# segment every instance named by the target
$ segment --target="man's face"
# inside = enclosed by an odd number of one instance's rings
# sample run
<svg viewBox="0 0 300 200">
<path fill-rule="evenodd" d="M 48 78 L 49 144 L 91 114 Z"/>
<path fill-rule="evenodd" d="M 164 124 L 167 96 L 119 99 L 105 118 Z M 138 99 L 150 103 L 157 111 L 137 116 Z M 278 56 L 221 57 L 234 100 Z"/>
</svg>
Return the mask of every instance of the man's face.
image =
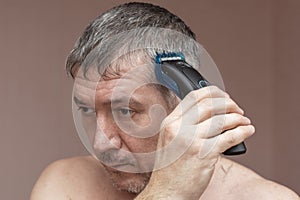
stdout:
<svg viewBox="0 0 300 200">
<path fill-rule="evenodd" d="M 94 104 L 94 119 L 89 119 L 89 109 L 82 110 L 86 116 L 85 122 L 85 126 L 93 126 L 91 121 L 95 121 L 96 133 L 88 134 L 92 142 L 95 155 L 103 164 L 113 183 L 118 189 L 138 193 L 145 187 L 149 180 L 154 162 L 153 152 L 155 152 L 157 144 L 159 128 L 162 120 L 172 111 L 161 92 L 151 84 L 145 83 L 144 78 L 140 75 L 143 71 L 136 70 L 134 66 L 127 65 L 122 72 L 120 76 L 101 80 L 94 86 L 88 83 L 75 85 L 75 97 L 77 102 L 81 102 L 81 106 Z M 91 98 L 86 91 L 90 91 L 94 98 Z M 152 152 L 152 156 L 147 157 L 148 153 Z"/>
</svg>

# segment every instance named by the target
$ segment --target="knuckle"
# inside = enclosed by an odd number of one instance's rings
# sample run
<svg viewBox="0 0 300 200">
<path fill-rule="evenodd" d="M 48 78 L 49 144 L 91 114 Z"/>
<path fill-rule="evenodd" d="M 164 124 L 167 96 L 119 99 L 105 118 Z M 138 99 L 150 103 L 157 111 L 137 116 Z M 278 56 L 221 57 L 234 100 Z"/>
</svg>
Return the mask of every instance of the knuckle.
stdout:
<svg viewBox="0 0 300 200">
<path fill-rule="evenodd" d="M 213 107 L 212 99 L 210 98 L 206 98 L 202 100 L 200 104 L 201 105 L 205 107 L 207 109 L 211 110 Z"/>
<path fill-rule="evenodd" d="M 248 131 L 248 128 L 245 126 L 240 126 L 236 128 L 237 133 L 243 133 Z"/>
<path fill-rule="evenodd" d="M 171 141 L 174 137 L 174 136 L 178 130 L 177 126 L 174 125 L 174 123 L 170 123 L 164 126 L 162 131 L 163 133 L 164 138 L 168 141 Z"/>
<path fill-rule="evenodd" d="M 235 113 L 233 113 L 233 117 L 235 121 L 239 122 L 244 120 L 244 117 L 242 115 Z"/>
<path fill-rule="evenodd" d="M 235 134 L 228 134 L 227 136 L 227 140 L 226 140 L 229 145 L 231 145 L 235 144 L 236 140 L 235 136 L 233 135 Z"/>
<path fill-rule="evenodd" d="M 227 100 L 226 98 L 226 105 L 227 109 L 231 109 L 237 106 L 237 105 L 232 99 L 228 98 Z"/>
<path fill-rule="evenodd" d="M 202 101 L 197 104 L 197 108 L 199 115 L 200 113 L 201 119 L 201 120 L 211 117 L 213 117 L 214 113 L 213 110 L 213 106 L 208 99 L 206 99 Z"/>
<path fill-rule="evenodd" d="M 235 105 L 235 103 L 231 98 L 227 98 L 226 101 L 227 105 L 230 106 L 231 106 Z"/>
<path fill-rule="evenodd" d="M 225 96 L 229 97 L 229 95 L 220 89 L 216 86 L 210 86 L 196 90 L 194 90 L 188 93 L 188 95 L 184 98 L 186 98 L 192 101 L 198 101 L 205 98 L 212 98 L 212 97 L 217 95 L 217 93 L 219 97 L 221 93 L 222 94 L 223 94 L 225 98 Z"/>
<path fill-rule="evenodd" d="M 212 95 L 218 94 L 218 96 L 228 97 L 230 96 L 218 87 L 214 85 L 206 87 L 207 93 L 209 96 L 214 96 Z"/>
<path fill-rule="evenodd" d="M 187 98 L 188 98 L 192 100 L 200 100 L 202 98 L 212 97 L 214 93 L 216 93 L 220 91 L 220 89 L 218 87 L 214 86 L 210 86 L 196 90 L 191 91 L 187 96 Z"/>
<path fill-rule="evenodd" d="M 237 133 L 242 134 L 248 134 L 246 135 L 250 134 L 253 134 L 254 132 L 254 126 L 250 125 L 246 125 L 248 126 L 240 126 L 236 128 Z"/>
<path fill-rule="evenodd" d="M 216 116 L 218 117 L 214 118 L 212 126 L 216 128 L 213 130 L 219 131 L 217 132 L 223 131 L 225 123 L 225 118 L 222 116 Z"/>
<path fill-rule="evenodd" d="M 221 91 L 217 86 L 213 85 L 206 87 L 208 91 L 209 90 L 210 92 L 217 91 Z"/>
<path fill-rule="evenodd" d="M 217 91 L 221 90 L 217 87 L 215 86 L 210 86 L 200 89 L 204 92 L 204 96 L 207 97 L 213 97 L 214 95 L 215 94 L 219 92 Z"/>
<path fill-rule="evenodd" d="M 192 101 L 194 101 L 198 100 L 199 96 L 198 92 L 199 94 L 199 90 L 195 90 L 191 91 L 190 93 L 187 93 L 189 94 L 185 97 Z"/>
<path fill-rule="evenodd" d="M 172 132 L 164 132 L 164 137 L 165 141 L 169 143 L 169 142 L 173 140 L 174 136 L 173 136 Z"/>
</svg>

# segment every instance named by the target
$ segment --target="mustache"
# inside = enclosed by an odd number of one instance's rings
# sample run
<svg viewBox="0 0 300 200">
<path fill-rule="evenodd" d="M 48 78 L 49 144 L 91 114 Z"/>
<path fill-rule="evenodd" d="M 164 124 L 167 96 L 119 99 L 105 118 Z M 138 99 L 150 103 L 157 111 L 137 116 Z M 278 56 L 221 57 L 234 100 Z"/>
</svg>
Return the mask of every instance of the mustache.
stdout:
<svg viewBox="0 0 300 200">
<path fill-rule="evenodd" d="M 96 153 L 96 157 L 105 164 L 109 166 L 111 166 L 121 164 L 126 164 L 134 166 L 138 165 L 137 164 L 136 160 L 131 153 L 123 151 L 117 150 L 112 149 L 104 152 L 100 152 Z"/>
</svg>

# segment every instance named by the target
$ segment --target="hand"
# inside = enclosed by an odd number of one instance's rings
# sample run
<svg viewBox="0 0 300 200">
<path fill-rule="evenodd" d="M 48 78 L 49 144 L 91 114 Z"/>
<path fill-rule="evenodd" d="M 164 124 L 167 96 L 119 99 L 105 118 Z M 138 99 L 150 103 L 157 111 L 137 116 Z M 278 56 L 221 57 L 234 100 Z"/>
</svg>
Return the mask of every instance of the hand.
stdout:
<svg viewBox="0 0 300 200">
<path fill-rule="evenodd" d="M 211 86 L 190 92 L 178 105 L 171 114 L 166 117 L 162 123 L 161 128 L 158 145 L 158 149 L 162 150 L 157 152 L 156 166 L 159 169 L 153 172 L 149 183 L 143 192 L 136 199 L 199 199 L 206 188 L 213 174 L 217 162 L 222 152 L 235 145 L 239 144 L 254 133 L 254 128 L 248 118 L 243 116 L 244 112 L 225 92 L 214 86 Z M 166 163 L 170 165 L 165 167 Z"/>
</svg>

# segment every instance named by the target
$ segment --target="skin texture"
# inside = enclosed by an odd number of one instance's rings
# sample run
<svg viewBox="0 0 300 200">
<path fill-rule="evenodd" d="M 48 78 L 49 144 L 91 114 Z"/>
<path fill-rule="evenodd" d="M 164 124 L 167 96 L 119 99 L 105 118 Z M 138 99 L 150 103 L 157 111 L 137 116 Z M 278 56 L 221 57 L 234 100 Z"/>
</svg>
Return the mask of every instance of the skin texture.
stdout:
<svg viewBox="0 0 300 200">
<path fill-rule="evenodd" d="M 144 85 L 132 78 L 129 72 L 129 76 L 124 76 L 120 85 L 119 78 L 114 78 L 102 81 L 94 86 L 87 83 L 77 82 L 75 93 L 80 101 L 79 107 L 87 117 L 86 124 L 91 125 L 88 115 L 92 112 L 96 112 L 97 129 L 95 134 L 90 137 L 97 155 L 100 157 L 107 152 L 117 152 L 110 158 L 108 153 L 105 157 L 105 165 L 90 156 L 65 159 L 53 163 L 47 167 L 38 180 L 32 192 L 31 200 L 64 199 L 183 199 L 199 199 L 203 200 L 218 199 L 300 199 L 297 195 L 285 187 L 264 179 L 250 170 L 219 155 L 230 147 L 243 141 L 254 133 L 254 128 L 244 113 L 228 94 L 213 86 L 191 92 L 185 99 L 178 104 L 174 110 L 170 108 L 164 97 L 155 87 Z M 157 153 L 156 164 L 163 162 L 169 158 L 188 142 L 192 141 L 181 156 L 169 165 L 152 173 L 129 173 L 117 171 L 124 168 L 129 169 L 135 168 L 144 169 L 153 164 L 154 160 L 148 160 L 144 161 L 138 158 L 129 156 L 123 152 L 144 153 L 160 149 L 170 144 L 176 137 L 180 137 L 176 147 Z M 128 129 L 119 127 L 112 113 L 118 114 L 122 122 L 132 119 L 135 124 L 127 123 L 135 128 L 129 133 L 152 135 L 147 138 L 136 138 L 128 134 Z M 115 99 L 125 94 L 130 94 L 129 104 L 124 103 L 110 104 Z M 133 67 L 125 68 L 124 73 L 130 71 Z M 130 103 L 134 98 L 139 104 Z M 92 92 L 95 98 L 89 98 Z"/>
<path fill-rule="evenodd" d="M 112 200 L 125 199 L 123 200 L 134 199 L 136 195 L 125 192 L 118 191 L 111 183 L 110 177 L 105 171 L 102 165 L 92 157 L 89 156 L 85 157 L 77 157 L 59 160 L 49 165 L 40 176 L 32 192 L 30 200 L 51 200 L 55 199 L 60 200 L 66 200 L 87 199 L 91 200 L 102 199 Z M 267 180 L 259 176 L 252 171 L 232 161 L 222 158 L 219 162 L 210 183 L 200 199 L 203 200 L 213 200 L 226 199 L 230 200 L 239 199 L 243 200 L 254 199 L 261 199 L 280 200 L 286 199 L 297 200 L 299 198 L 294 192 L 283 186 Z M 240 179 L 244 176 L 243 180 Z"/>
</svg>

